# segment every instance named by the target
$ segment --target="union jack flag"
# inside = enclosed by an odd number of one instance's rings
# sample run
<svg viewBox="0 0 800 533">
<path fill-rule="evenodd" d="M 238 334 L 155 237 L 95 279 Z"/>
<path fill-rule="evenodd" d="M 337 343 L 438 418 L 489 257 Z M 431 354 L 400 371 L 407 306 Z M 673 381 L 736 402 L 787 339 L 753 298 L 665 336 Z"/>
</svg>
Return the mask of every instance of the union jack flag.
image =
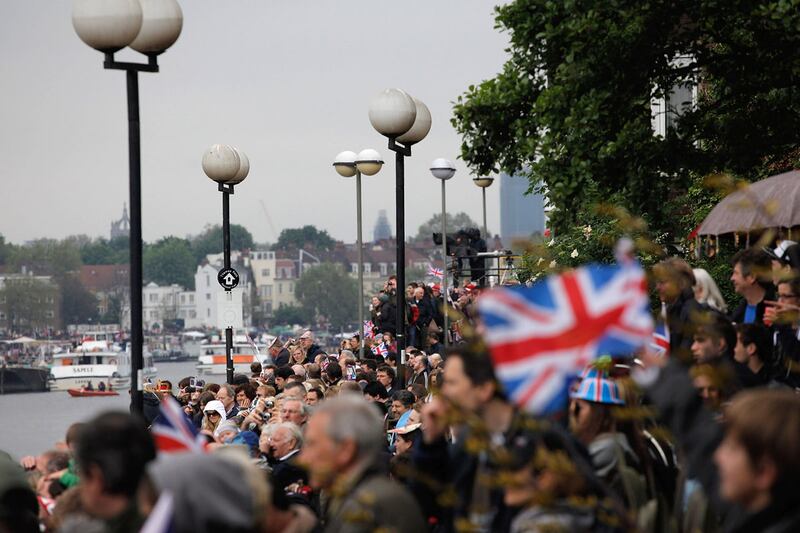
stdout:
<svg viewBox="0 0 800 533">
<path fill-rule="evenodd" d="M 669 332 L 664 322 L 657 322 L 650 341 L 648 347 L 653 354 L 661 356 L 665 356 L 669 354 L 670 338 Z"/>
<path fill-rule="evenodd" d="M 368 338 L 373 338 L 374 336 L 374 325 L 372 321 L 364 321 L 363 326 L 363 335 L 365 339 Z"/>
<path fill-rule="evenodd" d="M 534 414 L 547 414 L 560 410 L 566 404 L 568 383 L 591 360 L 604 354 L 617 355 L 630 355 L 650 340 L 653 328 L 649 307 L 644 271 L 634 260 L 616 265 L 588 265 L 558 276 L 551 276 L 530 287 L 499 288 L 486 292 L 478 301 L 478 307 L 486 328 L 486 339 L 490 348 L 497 376 L 511 399 Z"/>
<path fill-rule="evenodd" d="M 436 268 L 431 265 L 428 266 L 428 271 L 427 275 L 430 277 L 434 277 L 436 278 L 443 279 L 443 270 L 438 268 Z"/>
<path fill-rule="evenodd" d="M 380 344 L 372 346 L 371 350 L 374 354 L 379 355 L 384 358 L 388 357 L 389 354 L 388 349 L 385 344 L 386 343 L 380 343 Z"/>
<path fill-rule="evenodd" d="M 172 397 L 166 396 L 159 407 L 160 415 L 155 420 L 152 426 L 151 431 L 154 441 L 159 452 L 169 453 L 174 452 L 201 452 L 205 450 L 205 441 L 183 411 L 179 403 Z"/>
</svg>

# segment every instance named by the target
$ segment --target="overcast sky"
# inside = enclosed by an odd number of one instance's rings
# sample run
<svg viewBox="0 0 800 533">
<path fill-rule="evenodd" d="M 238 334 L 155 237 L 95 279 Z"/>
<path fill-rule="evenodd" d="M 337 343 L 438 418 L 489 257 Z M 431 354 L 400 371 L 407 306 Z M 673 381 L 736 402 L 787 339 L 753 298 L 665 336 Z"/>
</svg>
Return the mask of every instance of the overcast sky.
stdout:
<svg viewBox="0 0 800 533">
<path fill-rule="evenodd" d="M 377 148 L 388 163 L 377 176 L 363 178 L 365 239 L 369 239 L 379 209 L 386 208 L 394 231 L 394 160 L 384 138 L 372 129 L 366 113 L 371 97 L 386 87 L 401 87 L 428 104 L 434 120 L 431 132 L 406 162 L 406 232 L 413 235 L 420 224 L 441 209 L 439 183 L 427 170 L 434 157 L 457 158 L 461 141 L 450 125 L 452 103 L 469 85 L 494 76 L 503 66 L 507 36 L 494 30 L 493 8 L 497 0 L 406 0 L 398 3 L 379 0 L 183 0 L 184 24 L 180 40 L 160 58 L 160 74 L 140 73 L 142 149 L 143 233 L 146 242 L 168 235 L 187 236 L 221 220 L 221 196 L 199 166 L 204 150 L 213 143 L 235 144 L 251 157 L 251 173 L 232 198 L 232 222 L 245 225 L 259 242 L 273 242 L 282 229 L 311 224 L 329 231 L 334 238 L 355 241 L 355 182 L 338 177 L 331 166 L 333 157 L 344 149 Z M 0 19 L 0 233 L 15 244 L 39 237 L 61 238 L 73 234 L 108 237 L 110 220 L 118 218 L 128 197 L 127 120 L 124 72 L 103 70 L 102 55 L 80 42 L 71 25 L 71 0 L 4 0 L 4 15 Z M 462 161 L 456 161 L 457 175 L 448 182 L 448 212 L 465 211 L 480 223 L 480 195 Z M 497 183 L 487 193 L 489 230 L 499 232 L 499 188 Z M 124 53 L 119 59 L 137 59 Z"/>
</svg>

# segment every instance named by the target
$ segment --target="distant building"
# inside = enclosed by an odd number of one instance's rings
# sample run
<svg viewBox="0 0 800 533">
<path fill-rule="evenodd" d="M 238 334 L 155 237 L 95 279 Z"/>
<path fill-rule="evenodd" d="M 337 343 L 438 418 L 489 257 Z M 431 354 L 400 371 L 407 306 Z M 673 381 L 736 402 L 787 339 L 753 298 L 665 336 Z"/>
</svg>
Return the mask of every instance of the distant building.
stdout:
<svg viewBox="0 0 800 533">
<path fill-rule="evenodd" d="M 378 213 L 378 217 L 374 227 L 373 236 L 373 241 L 376 242 L 389 239 L 392 237 L 392 230 L 388 220 L 386 209 L 381 209 Z"/>
<path fill-rule="evenodd" d="M 500 205 L 501 235 L 502 241 L 507 248 L 515 238 L 529 238 L 536 233 L 543 233 L 545 228 L 544 197 L 540 194 L 525 195 L 530 184 L 527 178 L 505 174 L 500 175 Z"/>
<path fill-rule="evenodd" d="M 185 327 L 189 328 L 201 326 L 203 322 L 198 318 L 195 303 L 195 292 L 186 290 L 177 284 L 166 286 L 160 286 L 150 281 L 143 289 L 143 324 L 146 329 L 152 329 L 156 324 L 160 327 L 164 327 L 165 321 L 172 321 L 179 319 L 183 321 Z"/>
<path fill-rule="evenodd" d="M 112 240 L 119 237 L 129 237 L 130 231 L 130 221 L 127 210 L 127 205 L 124 203 L 122 217 L 119 221 L 111 221 L 110 238 Z"/>
<path fill-rule="evenodd" d="M 297 280 L 296 269 L 297 264 L 294 260 L 277 258 L 275 251 L 252 251 L 250 262 L 256 292 L 258 296 L 263 316 L 271 316 L 275 310 L 285 305 L 294 305 L 298 302 L 295 297 L 295 285 Z"/>
</svg>

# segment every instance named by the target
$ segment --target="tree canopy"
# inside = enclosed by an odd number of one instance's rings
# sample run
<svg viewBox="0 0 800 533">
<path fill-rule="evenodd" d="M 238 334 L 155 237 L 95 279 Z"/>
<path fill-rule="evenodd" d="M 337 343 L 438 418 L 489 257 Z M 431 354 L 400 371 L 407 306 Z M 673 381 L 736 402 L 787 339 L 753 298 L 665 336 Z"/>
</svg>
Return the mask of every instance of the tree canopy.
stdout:
<svg viewBox="0 0 800 533">
<path fill-rule="evenodd" d="M 277 241 L 273 247 L 273 250 L 290 251 L 302 248 L 321 250 L 331 250 L 335 243 L 334 239 L 324 230 L 318 230 L 314 225 L 306 225 L 300 228 L 288 228 L 281 231 Z"/>
<path fill-rule="evenodd" d="M 144 248 L 143 255 L 143 276 L 146 282 L 154 282 L 160 285 L 169 285 L 175 283 L 191 291 L 194 287 L 194 275 L 197 265 L 190 242 L 186 239 L 175 237 L 166 237 Z"/>
<path fill-rule="evenodd" d="M 203 232 L 196 236 L 191 238 L 191 245 L 197 265 L 207 254 L 222 253 L 224 245 L 222 229 L 221 225 L 207 226 Z M 254 241 L 251 233 L 243 226 L 236 224 L 230 224 L 230 228 L 231 250 L 253 249 L 254 245 Z"/>
<path fill-rule="evenodd" d="M 800 68 L 800 12 L 794 2 L 691 0 L 664 2 L 653 0 L 516 0 L 496 8 L 496 26 L 509 34 L 509 58 L 498 76 L 471 87 L 455 102 L 453 124 L 462 137 L 462 157 L 476 174 L 503 171 L 528 176 L 532 188 L 544 187 L 554 208 L 550 221 L 558 235 L 577 225 L 591 205 L 612 198 L 635 215 L 642 216 L 653 229 L 676 233 L 689 231 L 675 227 L 681 215 L 692 208 L 682 196 L 692 182 L 712 172 L 729 172 L 751 179 L 791 168 L 800 160 L 800 91 L 796 90 Z M 680 109 L 667 105 L 667 135 L 654 136 L 652 100 L 662 98 L 672 102 L 675 91 L 690 85 L 698 88 L 694 104 Z"/>
<path fill-rule="evenodd" d="M 468 228 L 482 228 L 479 224 L 472 220 L 470 216 L 464 212 L 459 212 L 454 215 L 451 213 L 447 213 L 446 221 L 447 231 L 449 233 Z M 416 237 L 417 240 L 424 240 L 432 238 L 432 233 L 441 233 L 441 222 L 442 218 L 441 213 L 436 213 L 428 220 L 419 226 Z"/>
<path fill-rule="evenodd" d="M 358 290 L 357 282 L 346 274 L 337 265 L 329 263 L 323 263 L 319 265 L 306 268 L 302 276 L 298 281 L 295 288 L 295 293 L 302 307 L 309 310 L 313 310 L 315 315 L 325 318 L 333 328 L 343 327 L 352 322 L 357 314 Z"/>
</svg>

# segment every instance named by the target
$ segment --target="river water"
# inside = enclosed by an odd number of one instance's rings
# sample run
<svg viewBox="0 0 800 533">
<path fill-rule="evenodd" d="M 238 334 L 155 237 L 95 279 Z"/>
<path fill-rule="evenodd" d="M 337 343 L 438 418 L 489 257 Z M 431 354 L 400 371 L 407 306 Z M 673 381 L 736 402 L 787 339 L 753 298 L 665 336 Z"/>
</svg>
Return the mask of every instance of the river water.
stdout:
<svg viewBox="0 0 800 533">
<path fill-rule="evenodd" d="M 72 398 L 66 391 L 52 391 L 54 392 L 0 395 L 0 450 L 4 450 L 17 459 L 25 455 L 36 455 L 53 447 L 56 442 L 63 441 L 66 430 L 72 423 L 88 420 L 98 413 L 110 410 L 128 411 L 130 405 L 129 394 L 125 391 L 120 391 L 120 396 Z M 185 377 L 195 375 L 196 361 L 168 363 L 157 363 L 158 378 L 170 380 L 176 387 L 178 381 Z M 224 376 L 219 376 L 219 382 L 224 381 Z"/>
</svg>

